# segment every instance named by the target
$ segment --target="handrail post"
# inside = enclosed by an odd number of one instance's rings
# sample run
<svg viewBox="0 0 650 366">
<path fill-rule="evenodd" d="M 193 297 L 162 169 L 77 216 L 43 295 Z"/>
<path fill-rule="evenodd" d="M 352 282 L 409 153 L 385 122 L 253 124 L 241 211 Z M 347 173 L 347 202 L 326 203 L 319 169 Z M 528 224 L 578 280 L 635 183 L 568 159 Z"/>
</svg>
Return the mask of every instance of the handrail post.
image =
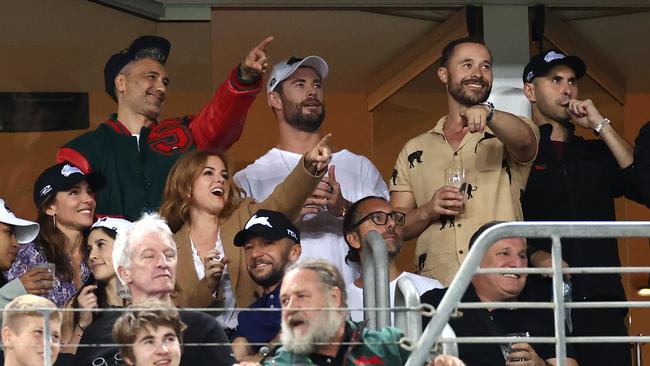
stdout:
<svg viewBox="0 0 650 366">
<path fill-rule="evenodd" d="M 388 254 L 386 245 L 380 234 L 374 230 L 370 230 L 364 239 L 365 247 L 361 252 L 373 257 L 374 273 L 374 279 L 370 277 L 365 277 L 365 267 L 367 263 L 361 263 L 364 268 L 364 302 L 367 298 L 365 292 L 367 283 L 374 281 L 375 306 L 380 309 L 375 312 L 376 316 L 375 329 L 379 329 L 390 325 L 390 310 L 389 312 L 390 302 L 388 272 Z"/>
<path fill-rule="evenodd" d="M 565 322 L 565 312 L 563 291 L 562 254 L 560 237 L 557 235 L 552 235 L 552 253 L 553 284 L 554 320 L 556 339 L 556 358 L 559 366 L 564 366 L 566 362 L 566 345 Z"/>
<path fill-rule="evenodd" d="M 636 365 L 639 366 L 643 366 L 643 362 L 642 353 L 643 349 L 642 348 L 642 343 L 640 342 L 636 342 L 635 345 L 635 357 Z M 643 336 L 642 332 L 639 336 Z"/>
<path fill-rule="evenodd" d="M 362 276 L 363 282 L 363 304 L 364 308 L 363 312 L 365 321 L 367 321 L 367 328 L 377 330 L 377 319 L 375 310 L 369 310 L 369 308 L 376 308 L 375 283 L 375 260 L 370 247 L 368 250 L 361 251 Z"/>
<path fill-rule="evenodd" d="M 397 310 L 395 314 L 395 326 L 400 329 L 404 330 L 407 337 L 414 342 L 418 340 L 422 332 L 422 321 L 421 316 L 417 310 Z M 420 298 L 416 286 L 410 278 L 406 277 L 403 277 L 398 280 L 395 291 L 395 297 L 394 304 L 396 308 L 401 307 L 418 308 L 420 304 Z"/>
<path fill-rule="evenodd" d="M 44 309 L 42 310 L 44 322 L 44 329 L 43 333 L 44 341 L 43 343 L 44 347 L 44 366 L 51 366 L 51 340 L 52 342 L 50 331 L 51 326 L 50 321 L 50 309 Z"/>
</svg>

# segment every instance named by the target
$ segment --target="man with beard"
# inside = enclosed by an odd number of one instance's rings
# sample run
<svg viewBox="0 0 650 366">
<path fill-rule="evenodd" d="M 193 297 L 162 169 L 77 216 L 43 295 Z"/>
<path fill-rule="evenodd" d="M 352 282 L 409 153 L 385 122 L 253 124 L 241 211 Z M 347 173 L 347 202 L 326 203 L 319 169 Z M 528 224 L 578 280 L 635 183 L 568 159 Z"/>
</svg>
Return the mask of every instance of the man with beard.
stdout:
<svg viewBox="0 0 650 366">
<path fill-rule="evenodd" d="M 491 53 L 482 42 L 471 38 L 463 38 L 451 42 L 445 47 L 439 60 L 438 77 L 447 89 L 448 114 L 440 119 L 431 130 L 408 141 L 400 152 L 390 184 L 392 206 L 406 213 L 407 217 L 403 230 L 406 241 L 417 237 L 416 264 L 421 274 L 438 279 L 448 287 L 468 250 L 467 246 L 472 233 L 485 222 L 493 220 L 522 220 L 520 195 L 525 186 L 529 170 L 537 149 L 536 125 L 505 112 L 497 110 L 487 100 L 490 94 L 493 78 Z M 464 168 L 465 182 L 458 188 L 449 184 L 445 176 L 448 168 Z"/>
<path fill-rule="evenodd" d="M 234 245 L 243 247 L 247 270 L 253 280 L 263 288 L 263 294 L 247 308 L 280 309 L 280 286 L 286 267 L 298 260 L 301 252 L 300 233 L 291 221 L 283 214 L 279 212 L 262 209 L 256 212 L 248 221 L 243 229 L 234 237 Z M 279 312 L 269 311 L 245 311 L 239 313 L 236 337 L 233 342 L 233 350 L 237 360 L 258 361 L 268 354 L 271 346 L 261 346 L 268 344 L 277 337 L 280 330 L 281 317 Z"/>
<path fill-rule="evenodd" d="M 135 222 L 125 233 L 118 236 L 113 246 L 112 256 L 113 264 L 119 280 L 128 287 L 131 294 L 133 307 L 137 308 L 139 304 L 155 301 L 174 309 L 172 294 L 175 287 L 177 263 L 177 248 L 171 231 L 163 219 L 157 214 L 144 214 L 141 219 Z M 211 365 L 225 366 L 235 363 L 225 333 L 215 318 L 203 312 L 189 311 L 180 311 L 181 321 L 188 326 L 183 332 L 183 338 L 185 350 L 181 358 L 180 366 L 203 366 L 208 359 Z M 113 346 L 112 329 L 122 312 L 109 312 L 91 323 L 85 330 L 79 344 L 97 346 L 79 347 L 73 361 L 69 364 L 74 366 L 121 365 L 122 361 L 118 347 Z M 205 346 L 197 344 L 219 344 Z"/>
<path fill-rule="evenodd" d="M 399 341 L 404 335 L 399 329 L 390 327 L 377 330 L 369 330 L 362 324 L 346 321 L 347 308 L 345 285 L 339 272 L 332 264 L 321 260 L 310 259 L 300 261 L 289 267 L 285 275 L 280 292 L 280 298 L 283 310 L 282 315 L 281 347 L 274 358 L 265 362 L 264 366 L 307 365 L 388 365 L 395 366 L 404 365 L 411 353 L 399 345 Z M 443 366 L 460 366 L 464 365 L 459 359 L 449 356 L 439 356 L 428 365 Z"/>
<path fill-rule="evenodd" d="M 166 178 L 172 166 L 184 153 L 195 148 L 208 149 L 228 149 L 240 136 L 247 112 L 260 88 L 262 76 L 269 64 L 265 49 L 274 38 L 269 37 L 253 48 L 220 86 L 209 103 L 195 116 L 189 115 L 173 119 L 160 119 L 170 82 L 165 66 L 171 46 L 167 39 L 156 36 L 142 36 L 133 41 L 129 48 L 112 55 L 105 64 L 104 71 L 105 90 L 112 99 L 117 102 L 117 113 L 113 114 L 95 130 L 84 134 L 68 142 L 57 153 L 57 162 L 69 161 L 87 173 L 91 171 L 100 171 L 109 181 L 106 189 L 96 194 L 97 207 L 95 213 L 100 216 L 122 217 L 131 221 L 137 220 L 143 212 L 156 210 L 160 205 Z"/>
<path fill-rule="evenodd" d="M 279 183 L 283 181 L 296 165 L 303 154 L 313 148 L 321 138 L 320 127 L 325 117 L 323 82 L 328 73 L 328 66 L 324 60 L 316 55 L 303 58 L 292 57 L 275 65 L 267 83 L 267 100 L 278 122 L 280 137 L 275 147 L 244 169 L 235 175 L 235 179 L 247 194 L 260 202 L 267 198 Z M 359 277 L 358 267 L 345 262 L 347 246 L 342 236 L 342 222 L 350 203 L 369 195 L 388 197 L 387 187 L 376 167 L 366 158 L 345 149 L 333 152 L 328 173 L 305 203 L 298 226 L 302 235 L 303 258 L 322 258 L 336 265 L 342 273 L 347 284 Z"/>
<path fill-rule="evenodd" d="M 388 274 L 390 290 L 390 307 L 394 307 L 395 289 L 398 280 L 404 276 L 412 280 L 417 289 L 419 294 L 434 288 L 443 288 L 442 284 L 435 279 L 403 271 L 397 265 L 396 258 L 400 251 L 403 244 L 402 235 L 402 229 L 406 220 L 406 214 L 394 210 L 384 197 L 368 196 L 351 205 L 344 220 L 343 228 L 346 241 L 350 247 L 346 260 L 361 264 L 360 254 L 363 249 L 363 240 L 369 231 L 374 230 L 381 235 L 387 247 L 389 260 Z M 363 307 L 363 279 L 360 277 L 352 283 L 346 285 L 346 289 L 348 301 L 348 307 L 351 309 Z M 363 321 L 363 312 L 351 310 L 350 314 L 352 321 Z"/>
<path fill-rule="evenodd" d="M 586 65 L 579 57 L 566 55 L 557 50 L 548 50 L 532 58 L 523 72 L 524 91 L 531 104 L 533 121 L 539 126 L 540 136 L 539 153 L 533 165 L 522 203 L 525 219 L 529 221 L 616 221 L 614 199 L 623 195 L 635 199 L 633 157 L 632 147 L 616 131 L 591 100 L 579 100 L 577 82 L 586 72 Z M 562 243 L 562 259 L 571 267 L 619 267 L 620 263 L 617 240 L 613 238 L 590 239 L 565 239 Z M 586 309 L 574 308 L 571 316 L 574 336 L 627 336 L 625 321 L 627 309 L 616 308 L 602 309 Z M 570 276 L 573 301 L 625 301 L 625 293 L 619 274 L 574 274 Z M 631 365 L 630 345 L 618 343 L 588 343 L 575 345 L 579 364 L 589 365 L 604 364 Z M 537 267 L 549 267 L 551 263 L 551 244 L 549 239 L 530 239 L 531 263 Z M 583 129 L 592 130 L 598 139 L 587 139 L 574 135 L 576 125 Z"/>
</svg>

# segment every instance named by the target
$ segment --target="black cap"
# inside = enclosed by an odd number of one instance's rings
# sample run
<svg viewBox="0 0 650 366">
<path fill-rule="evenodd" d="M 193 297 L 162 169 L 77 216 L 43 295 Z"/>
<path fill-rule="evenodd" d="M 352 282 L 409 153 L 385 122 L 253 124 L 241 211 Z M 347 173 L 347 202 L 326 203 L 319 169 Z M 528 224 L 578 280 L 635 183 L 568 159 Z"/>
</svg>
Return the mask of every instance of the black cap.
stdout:
<svg viewBox="0 0 650 366">
<path fill-rule="evenodd" d="M 568 56 L 558 50 L 549 50 L 532 57 L 531 59 L 524 69 L 522 78 L 524 83 L 530 83 L 534 78 L 546 75 L 552 68 L 558 65 L 565 65 L 571 68 L 574 72 L 577 79 L 579 79 L 586 74 L 586 65 L 583 60 L 576 56 Z"/>
<path fill-rule="evenodd" d="M 283 238 L 287 238 L 292 240 L 296 243 L 300 243 L 300 234 L 298 230 L 290 220 L 283 214 L 279 212 L 269 210 L 261 209 L 254 214 L 247 222 L 244 228 L 237 233 L 234 239 L 234 245 L 240 247 L 244 245 L 246 240 L 251 234 L 273 241 L 279 240 Z"/>
<path fill-rule="evenodd" d="M 78 183 L 85 180 L 93 191 L 98 191 L 106 185 L 106 179 L 99 173 L 93 172 L 86 175 L 77 167 L 69 163 L 60 163 L 46 169 L 38 178 L 34 184 L 33 199 L 38 208 L 46 198 L 59 192 L 69 190 Z"/>
<path fill-rule="evenodd" d="M 148 35 L 146 36 L 142 36 L 133 41 L 129 48 L 125 49 L 120 52 L 113 55 L 109 58 L 104 68 L 105 88 L 106 92 L 116 101 L 114 79 L 123 67 L 133 60 L 137 52 L 143 49 L 152 48 L 158 48 L 164 56 L 162 64 L 164 65 L 168 57 L 171 46 L 169 41 L 161 37 Z"/>
</svg>

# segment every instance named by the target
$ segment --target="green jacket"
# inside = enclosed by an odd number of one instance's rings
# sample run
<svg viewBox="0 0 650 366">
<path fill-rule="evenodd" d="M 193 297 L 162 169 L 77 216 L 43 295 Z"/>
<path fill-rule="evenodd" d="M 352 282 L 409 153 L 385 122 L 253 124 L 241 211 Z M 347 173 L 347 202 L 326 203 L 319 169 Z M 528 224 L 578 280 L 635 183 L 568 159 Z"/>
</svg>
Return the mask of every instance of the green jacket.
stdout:
<svg viewBox="0 0 650 366">
<path fill-rule="evenodd" d="M 377 331 L 366 329 L 363 323 L 355 323 L 347 320 L 347 324 L 351 330 L 351 334 L 350 339 L 346 339 L 345 342 L 356 343 L 363 343 L 355 345 L 345 345 L 341 347 L 348 347 L 344 358 L 343 365 L 347 366 L 364 365 L 378 365 L 395 366 L 404 365 L 410 355 L 410 351 L 403 349 L 398 343 L 404 335 L 401 330 L 391 327 L 382 328 L 381 330 Z M 280 348 L 272 359 L 266 361 L 263 366 L 271 366 L 316 365 L 307 355 L 297 355 Z"/>
</svg>

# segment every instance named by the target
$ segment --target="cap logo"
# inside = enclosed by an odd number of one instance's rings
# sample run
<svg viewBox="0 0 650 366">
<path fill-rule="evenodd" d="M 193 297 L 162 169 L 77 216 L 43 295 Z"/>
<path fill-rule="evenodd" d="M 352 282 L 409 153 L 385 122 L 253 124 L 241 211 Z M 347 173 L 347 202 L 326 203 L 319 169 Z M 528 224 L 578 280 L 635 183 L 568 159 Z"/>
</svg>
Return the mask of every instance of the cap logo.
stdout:
<svg viewBox="0 0 650 366">
<path fill-rule="evenodd" d="M 534 78 L 534 73 L 533 71 L 529 71 L 526 77 L 527 82 L 528 81 L 532 80 L 533 76 Z"/>
<path fill-rule="evenodd" d="M 278 78 L 274 77 L 270 80 L 269 86 L 270 84 L 271 89 L 274 86 L 277 81 L 277 79 Z"/>
<path fill-rule="evenodd" d="M 249 229 L 251 226 L 256 225 L 261 225 L 266 226 L 270 228 L 274 228 L 273 227 L 270 223 L 268 217 L 257 217 L 255 214 L 247 223 L 245 227 L 245 229 Z"/>
<path fill-rule="evenodd" d="M 293 57 L 291 57 L 291 58 L 287 60 L 287 65 L 289 65 L 290 66 L 303 60 L 303 58 Z"/>
<path fill-rule="evenodd" d="M 78 168 L 67 164 L 65 165 L 64 165 L 61 171 L 61 174 L 66 177 L 68 177 L 72 174 L 79 173 L 83 175 L 83 172 Z"/>
<path fill-rule="evenodd" d="M 287 234 L 292 237 L 297 241 L 298 241 L 298 240 L 297 236 L 295 232 L 289 229 L 287 229 Z"/>
<path fill-rule="evenodd" d="M 47 185 L 41 189 L 40 194 L 41 197 L 45 196 L 52 191 L 52 187 L 51 185 Z"/>
<path fill-rule="evenodd" d="M 550 51 L 549 53 L 544 56 L 544 61 L 548 63 L 554 60 L 561 59 L 565 58 L 566 56 L 564 54 L 553 51 Z"/>
<path fill-rule="evenodd" d="M 5 210 L 9 213 L 11 213 L 9 214 L 13 213 L 12 211 L 5 202 L 4 205 Z"/>
</svg>

